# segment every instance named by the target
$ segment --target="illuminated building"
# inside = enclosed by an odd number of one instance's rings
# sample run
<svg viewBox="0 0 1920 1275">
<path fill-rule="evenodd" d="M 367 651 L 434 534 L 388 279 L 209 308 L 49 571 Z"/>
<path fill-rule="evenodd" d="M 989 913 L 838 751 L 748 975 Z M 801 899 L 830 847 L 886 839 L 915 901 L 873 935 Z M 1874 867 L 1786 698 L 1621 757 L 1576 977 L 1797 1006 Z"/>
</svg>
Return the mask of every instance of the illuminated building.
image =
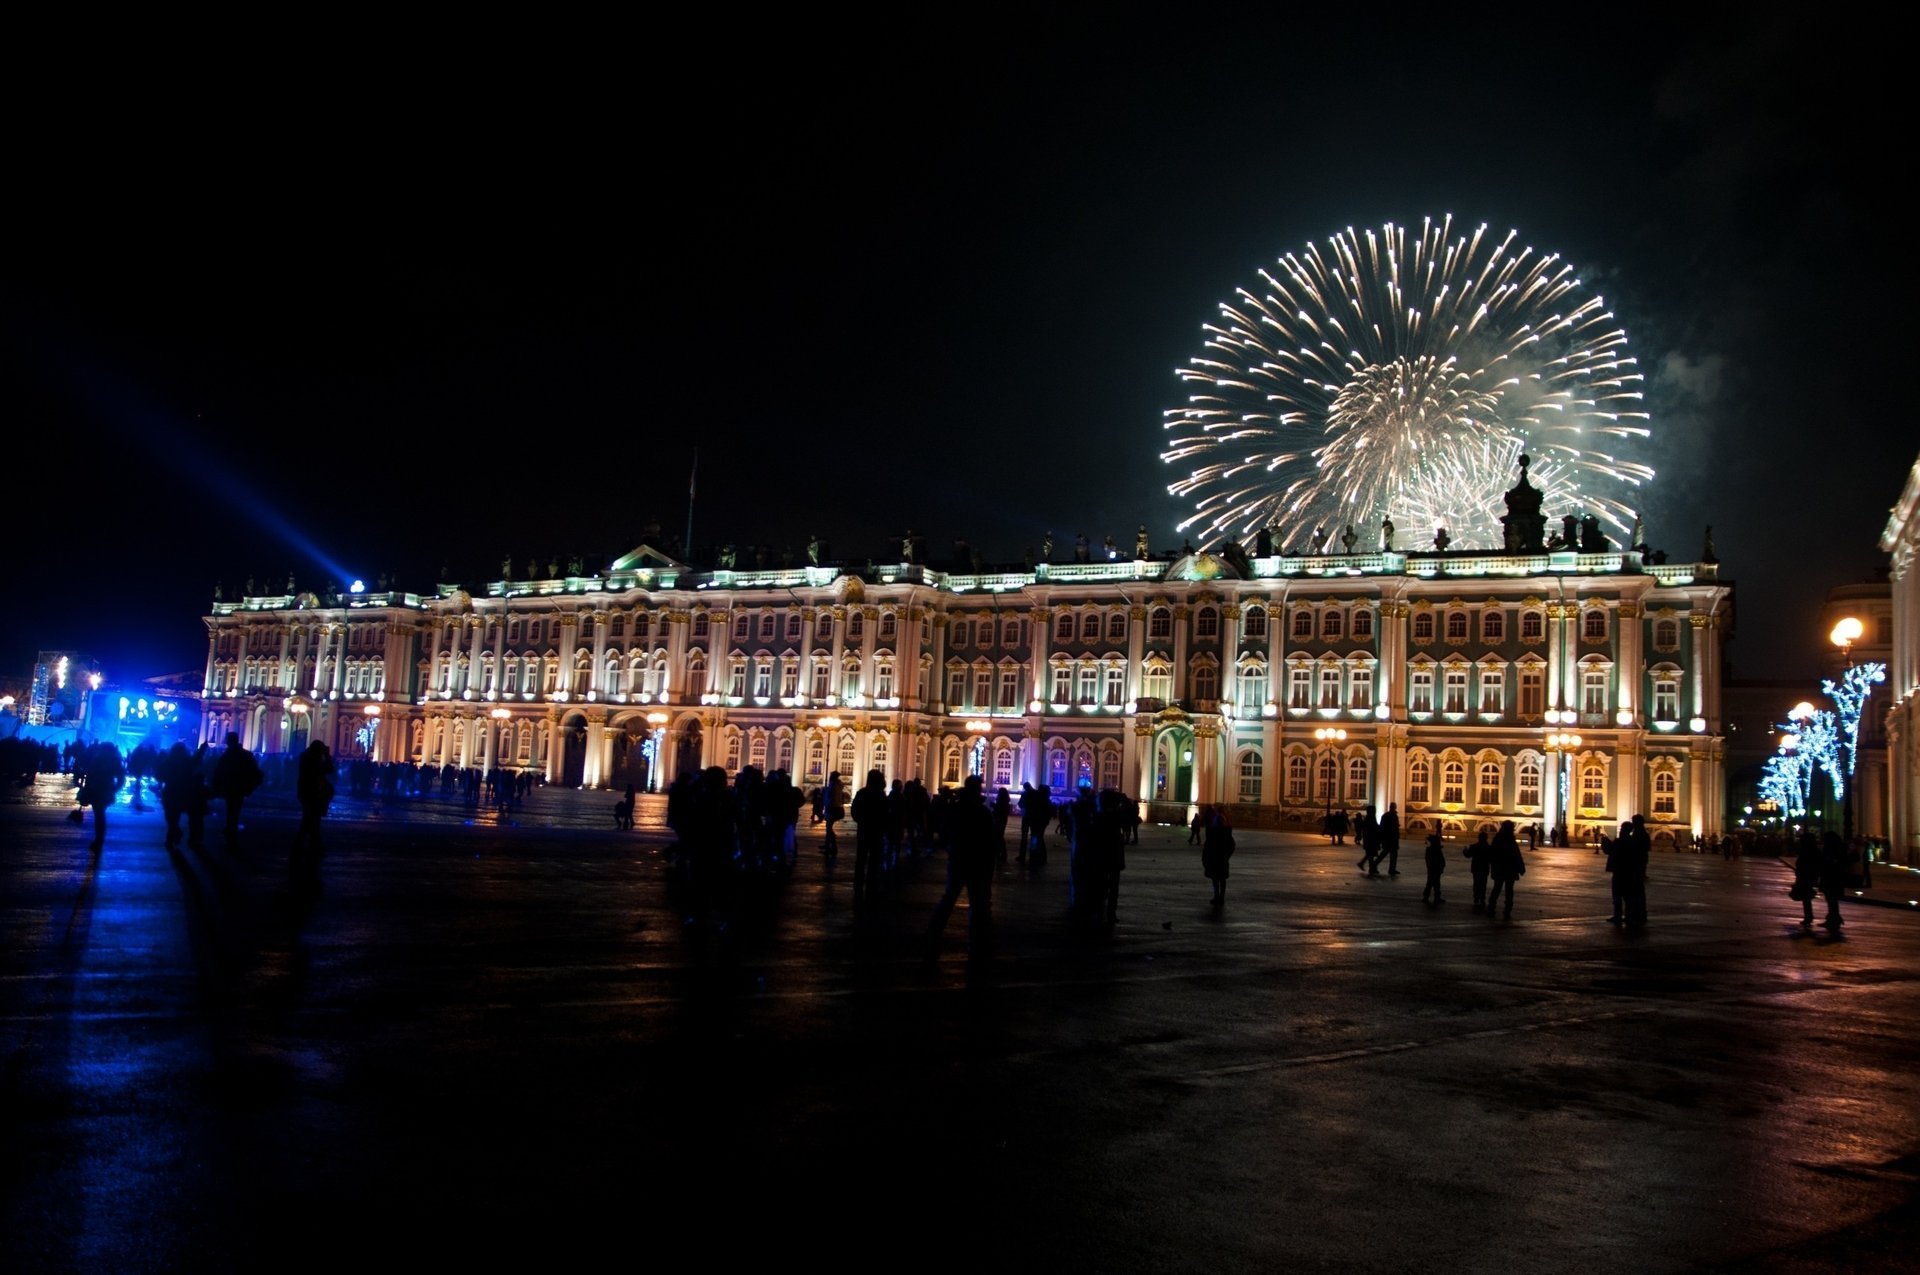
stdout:
<svg viewBox="0 0 1920 1275">
<path fill-rule="evenodd" d="M 247 598 L 213 607 L 202 734 L 216 745 L 230 728 L 261 752 L 294 752 L 320 737 L 342 758 L 536 770 L 554 784 L 657 787 L 691 767 L 786 769 L 810 789 L 833 770 L 950 785 L 977 770 L 990 788 L 1034 782 L 1064 794 L 1083 782 L 1141 795 L 1156 819 L 1183 819 L 1194 803 L 1224 803 L 1242 824 L 1317 826 L 1327 806 L 1398 803 L 1409 833 L 1438 821 L 1455 834 L 1506 818 L 1587 833 L 1644 812 L 1659 836 L 1720 831 L 1724 793 L 1719 681 L 1731 592 L 1714 563 L 1647 563 L 1639 552 L 1384 552 L 1247 558 L 1224 554 L 1040 564 L 1029 570 L 954 573 L 907 562 L 852 574 L 833 566 L 698 571 L 643 546 L 598 574 L 436 591 Z M 1347 731 L 1333 747 L 1314 733 L 1332 724 Z"/>
<path fill-rule="evenodd" d="M 1892 859 L 1910 866 L 1920 866 L 1920 463 L 1915 462 L 1878 545 L 1890 555 L 1890 626 L 1886 691 L 1890 706 L 1884 718 L 1887 753 L 1887 828 Z"/>
</svg>

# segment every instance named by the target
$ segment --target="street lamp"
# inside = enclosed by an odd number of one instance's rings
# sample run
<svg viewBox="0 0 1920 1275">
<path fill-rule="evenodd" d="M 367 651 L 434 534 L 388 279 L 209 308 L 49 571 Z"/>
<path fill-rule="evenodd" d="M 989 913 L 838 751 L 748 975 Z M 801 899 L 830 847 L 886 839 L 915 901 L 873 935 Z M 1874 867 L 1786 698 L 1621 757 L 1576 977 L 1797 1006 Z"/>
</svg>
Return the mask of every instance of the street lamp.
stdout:
<svg viewBox="0 0 1920 1275">
<path fill-rule="evenodd" d="M 1843 804 L 1843 839 L 1850 853 L 1853 843 L 1855 785 L 1859 715 L 1863 702 L 1853 702 L 1849 714 L 1849 701 L 1835 694 L 1844 717 L 1852 718 L 1841 723 L 1848 738 L 1846 765 L 1847 789 Z M 1854 643 L 1864 634 L 1864 624 L 1857 618 L 1848 616 L 1840 619 L 1830 631 L 1830 641 L 1842 650 L 1847 674 L 1843 674 L 1842 685 L 1851 692 L 1852 651 Z M 1870 853 L 1862 851 L 1862 883 L 1864 888 L 1871 888 Z"/>
<path fill-rule="evenodd" d="M 1570 767 L 1572 751 L 1580 747 L 1582 740 L 1578 733 L 1555 731 L 1547 734 L 1544 742 L 1550 758 L 1558 757 L 1552 763 L 1554 792 L 1559 826 L 1567 827 L 1570 841 L 1571 832 L 1570 807 Z M 1553 836 L 1555 828 L 1549 826 L 1548 835 Z M 1573 716 L 1570 710 L 1566 715 L 1569 719 Z"/>
<path fill-rule="evenodd" d="M 648 759 L 648 791 L 653 792 L 659 791 L 659 775 L 661 756 L 664 745 L 664 729 L 670 719 L 668 712 L 659 710 L 649 711 L 645 719 L 650 728 L 650 755 Z"/>
<path fill-rule="evenodd" d="M 1328 749 L 1330 756 L 1336 753 L 1339 745 L 1347 739 L 1347 732 L 1344 728 L 1334 727 L 1322 727 L 1315 730 L 1314 735 L 1317 741 Z M 1327 775 L 1322 771 L 1326 784 L 1327 817 L 1331 819 L 1334 790 L 1337 785 L 1339 767 L 1335 764 L 1332 775 Z"/>
</svg>

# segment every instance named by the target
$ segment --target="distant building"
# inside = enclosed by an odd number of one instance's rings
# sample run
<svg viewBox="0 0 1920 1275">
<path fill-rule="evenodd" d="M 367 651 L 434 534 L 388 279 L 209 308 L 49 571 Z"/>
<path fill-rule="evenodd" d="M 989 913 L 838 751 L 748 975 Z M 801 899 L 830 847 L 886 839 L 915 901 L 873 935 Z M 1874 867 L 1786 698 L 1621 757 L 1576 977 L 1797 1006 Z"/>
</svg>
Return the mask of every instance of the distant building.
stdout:
<svg viewBox="0 0 1920 1275">
<path fill-rule="evenodd" d="M 1152 818 L 1184 821 L 1195 804 L 1223 804 L 1243 824 L 1317 826 L 1325 810 L 1397 803 L 1409 834 L 1436 825 L 1457 836 L 1506 818 L 1592 834 L 1644 813 L 1661 839 L 1720 833 L 1726 801 L 1720 676 L 1732 591 L 1713 560 L 1676 565 L 1638 551 L 1429 551 L 1250 556 L 1239 550 L 946 572 L 918 563 L 697 570 L 644 545 L 598 574 L 490 582 L 483 590 L 253 597 L 213 605 L 202 737 L 216 743 L 230 730 L 260 752 L 291 753 L 320 737 L 340 758 L 539 771 L 552 784 L 657 788 L 695 767 L 786 769 L 803 788 L 868 771 L 943 787 L 978 772 L 992 788 L 1037 784 L 1062 797 L 1084 782 L 1142 798 Z"/>
<path fill-rule="evenodd" d="M 1890 555 L 1890 633 L 1887 638 L 1887 711 L 1884 720 L 1887 756 L 1887 825 L 1892 858 L 1909 866 L 1920 866 L 1920 461 L 1915 462 L 1878 545 Z"/>
</svg>

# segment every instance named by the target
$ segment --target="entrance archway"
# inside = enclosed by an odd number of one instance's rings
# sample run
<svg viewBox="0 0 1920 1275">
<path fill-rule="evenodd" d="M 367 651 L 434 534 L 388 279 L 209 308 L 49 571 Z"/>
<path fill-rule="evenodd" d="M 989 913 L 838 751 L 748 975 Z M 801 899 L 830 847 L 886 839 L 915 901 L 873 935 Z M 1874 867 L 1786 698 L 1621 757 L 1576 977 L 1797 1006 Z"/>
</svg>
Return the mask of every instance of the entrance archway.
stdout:
<svg viewBox="0 0 1920 1275">
<path fill-rule="evenodd" d="M 1175 727 L 1162 731 L 1155 740 L 1153 786 L 1152 800 L 1179 803 L 1192 802 L 1194 789 L 1195 741 L 1192 731 L 1185 727 Z"/>
<path fill-rule="evenodd" d="M 587 735 L 586 722 L 583 716 L 576 715 L 566 720 L 561 726 L 563 748 L 561 774 L 561 783 L 569 788 L 583 786 L 587 752 Z"/>
</svg>

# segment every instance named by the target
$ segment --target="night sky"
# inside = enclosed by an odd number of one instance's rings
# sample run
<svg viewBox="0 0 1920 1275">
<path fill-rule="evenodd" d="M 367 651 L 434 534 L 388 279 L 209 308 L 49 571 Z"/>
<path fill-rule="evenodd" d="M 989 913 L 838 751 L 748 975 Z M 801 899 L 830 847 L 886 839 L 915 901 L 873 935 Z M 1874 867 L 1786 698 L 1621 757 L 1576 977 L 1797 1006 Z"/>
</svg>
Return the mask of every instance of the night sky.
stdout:
<svg viewBox="0 0 1920 1275">
<path fill-rule="evenodd" d="M 892 557 L 909 528 L 942 560 L 959 538 L 1010 564 L 1045 535 L 1178 544 L 1161 419 L 1219 301 L 1279 256 L 1342 230 L 1449 214 L 1570 258 L 1618 316 L 1647 375 L 1657 481 L 1643 499 L 1648 539 L 1681 561 L 1698 555 L 1706 523 L 1739 593 L 1734 676 L 1810 674 L 1821 595 L 1884 564 L 1875 543 L 1920 442 L 1895 378 L 1906 374 L 1913 258 L 1892 201 L 1912 164 L 1897 41 L 1847 38 L 1738 10 L 1443 23 L 1444 10 L 1309 19 L 1181 10 L 1154 21 L 1085 8 L 908 27 L 682 19 L 656 31 L 397 33 L 234 61 L 205 52 L 83 61 L 14 88 L 7 246 L 0 271 L 0 406 L 8 415 L 14 554 L 0 626 L 0 670 L 23 677 L 39 648 L 92 651 L 120 678 L 201 668 L 212 587 L 392 575 L 403 588 L 496 578 L 501 558 L 603 561 L 638 544 L 648 521 L 682 533 L 696 447 L 695 560 L 720 541 L 800 550 L 817 533 L 839 558 Z"/>
</svg>

